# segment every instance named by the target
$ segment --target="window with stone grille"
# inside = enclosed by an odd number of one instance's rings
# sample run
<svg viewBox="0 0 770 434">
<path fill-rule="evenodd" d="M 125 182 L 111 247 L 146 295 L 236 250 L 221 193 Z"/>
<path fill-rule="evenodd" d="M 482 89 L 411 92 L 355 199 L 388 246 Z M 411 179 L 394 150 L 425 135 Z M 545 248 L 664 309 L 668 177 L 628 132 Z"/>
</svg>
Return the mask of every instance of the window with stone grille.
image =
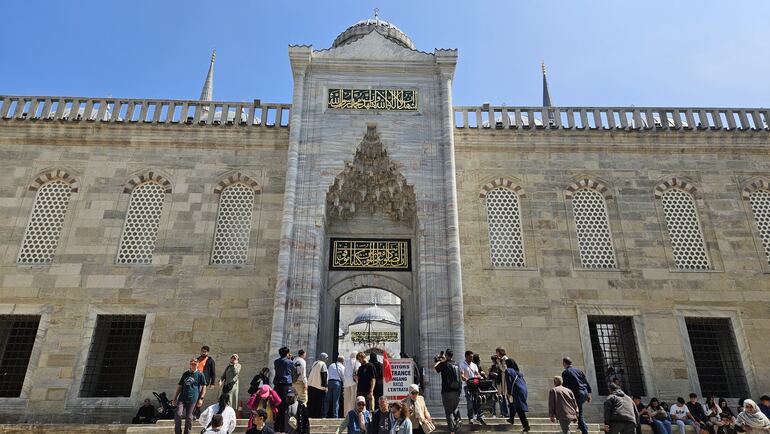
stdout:
<svg viewBox="0 0 770 434">
<path fill-rule="evenodd" d="M 751 207 L 755 221 L 764 249 L 766 255 L 766 259 L 770 264 L 770 192 L 763 190 L 758 190 L 751 193 L 749 197 Z"/>
<path fill-rule="evenodd" d="M 695 203 L 692 195 L 678 188 L 671 188 L 662 194 L 661 198 L 671 246 L 676 266 L 679 270 L 706 270 L 711 268 Z"/>
<path fill-rule="evenodd" d="M 98 315 L 85 369 L 80 393 L 80 397 L 130 397 L 144 329 L 145 315 Z"/>
<path fill-rule="evenodd" d="M 23 384 L 27 371 L 39 326 L 40 316 L 34 315 L 0 315 L 0 397 L 20 397 L 22 390 Z"/>
<path fill-rule="evenodd" d="M 590 189 L 579 189 L 573 195 L 572 202 L 580 257 L 582 266 L 586 268 L 605 269 L 612 269 L 617 268 L 614 248 L 604 196 L 596 190 Z"/>
<path fill-rule="evenodd" d="M 155 182 L 146 182 L 135 187 L 131 193 L 128 210 L 116 260 L 120 264 L 151 264 L 156 244 L 165 195 L 165 187 Z"/>
<path fill-rule="evenodd" d="M 37 192 L 28 224 L 24 236 L 17 260 L 18 264 L 48 264 L 52 263 L 61 233 L 71 194 L 71 186 L 62 180 L 56 180 L 44 184 Z"/>
<path fill-rule="evenodd" d="M 525 266 L 525 258 L 523 246 L 522 228 L 519 196 L 513 191 L 506 188 L 496 188 L 486 193 L 486 205 L 488 220 L 490 255 L 492 266 L 496 268 L 512 268 Z"/>
<path fill-rule="evenodd" d="M 703 318 L 689 317 L 685 320 L 702 396 L 715 396 L 729 398 L 737 398 L 749 396 L 749 392 L 745 375 L 740 357 L 734 332 L 729 318 Z"/>
<path fill-rule="evenodd" d="M 615 381 L 619 381 L 622 388 L 628 394 L 644 396 L 645 390 L 637 342 L 632 317 L 616 316 L 588 316 L 588 322 L 596 375 L 596 380 L 600 395 L 609 395 L 609 385 Z"/>
<path fill-rule="evenodd" d="M 225 264 L 230 265 L 247 263 L 252 217 L 255 198 L 255 193 L 253 189 L 241 183 L 236 183 L 225 188 L 221 193 L 211 260 L 211 264 Z"/>
</svg>

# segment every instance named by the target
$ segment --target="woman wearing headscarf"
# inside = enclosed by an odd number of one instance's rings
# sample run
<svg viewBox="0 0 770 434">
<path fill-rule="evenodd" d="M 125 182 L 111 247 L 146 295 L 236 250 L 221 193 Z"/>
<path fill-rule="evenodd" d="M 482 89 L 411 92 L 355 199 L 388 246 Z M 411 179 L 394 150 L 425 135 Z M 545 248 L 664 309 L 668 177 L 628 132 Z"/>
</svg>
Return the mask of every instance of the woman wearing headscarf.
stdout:
<svg viewBox="0 0 770 434">
<path fill-rule="evenodd" d="M 239 356 L 236 354 L 231 354 L 230 363 L 225 369 L 220 379 L 220 384 L 222 387 L 222 394 L 226 394 L 229 395 L 229 401 L 231 406 L 238 407 L 239 377 L 239 375 L 241 368 L 239 361 Z"/>
<path fill-rule="evenodd" d="M 770 421 L 759 409 L 756 403 L 750 399 L 746 399 L 743 404 L 743 411 L 736 417 L 736 425 L 740 426 L 747 434 L 770 434 Z"/>
<path fill-rule="evenodd" d="M 423 397 L 419 395 L 419 385 L 413 384 L 408 387 L 409 395 L 401 401 L 405 411 L 408 415 L 411 421 L 414 434 L 429 434 L 436 429 Z"/>
<path fill-rule="evenodd" d="M 229 399 L 229 395 L 225 394 L 221 394 L 218 402 L 210 406 L 203 411 L 198 421 L 204 429 L 213 428 L 212 421 L 214 415 L 221 415 L 223 420 L 222 433 L 231 434 L 233 433 L 236 427 L 236 414 L 234 410 L 230 405 Z"/>
<path fill-rule="evenodd" d="M 505 376 L 505 381 L 509 406 L 509 417 L 508 422 L 514 425 L 514 414 L 518 415 L 523 427 L 523 433 L 531 430 L 525 413 L 528 412 L 527 397 L 528 392 L 526 383 L 523 374 L 514 360 L 506 357 L 505 362 L 506 367 Z"/>
</svg>

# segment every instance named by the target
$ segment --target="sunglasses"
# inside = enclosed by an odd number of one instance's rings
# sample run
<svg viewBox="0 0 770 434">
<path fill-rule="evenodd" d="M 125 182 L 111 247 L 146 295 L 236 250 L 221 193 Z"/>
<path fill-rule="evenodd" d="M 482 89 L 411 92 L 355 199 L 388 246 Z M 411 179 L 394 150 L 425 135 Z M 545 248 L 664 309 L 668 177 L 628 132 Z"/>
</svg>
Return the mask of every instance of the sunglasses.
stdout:
<svg viewBox="0 0 770 434">
<path fill-rule="evenodd" d="M 410 394 L 414 395 L 418 394 L 418 391 L 411 391 Z"/>
<path fill-rule="evenodd" d="M 357 406 L 365 406 L 365 403 L 363 402 L 359 402 L 361 403 L 357 403 Z"/>
</svg>

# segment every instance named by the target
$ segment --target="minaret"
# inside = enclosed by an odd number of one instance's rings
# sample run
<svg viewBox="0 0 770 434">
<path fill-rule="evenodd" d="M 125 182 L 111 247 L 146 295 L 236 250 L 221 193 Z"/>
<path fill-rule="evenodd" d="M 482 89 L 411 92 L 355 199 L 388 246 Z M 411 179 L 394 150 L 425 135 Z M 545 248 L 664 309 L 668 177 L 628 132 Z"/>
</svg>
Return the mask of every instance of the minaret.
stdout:
<svg viewBox="0 0 770 434">
<path fill-rule="evenodd" d="M 550 93 L 547 80 L 546 71 L 546 67 L 544 63 L 545 62 L 541 62 L 541 66 L 543 77 L 543 107 L 551 107 L 552 105 Z"/>
<path fill-rule="evenodd" d="M 212 51 L 209 68 L 200 96 L 200 101 L 212 101 L 213 95 L 213 79 L 215 56 L 215 50 Z M 208 107 L 205 108 L 207 111 Z"/>
</svg>

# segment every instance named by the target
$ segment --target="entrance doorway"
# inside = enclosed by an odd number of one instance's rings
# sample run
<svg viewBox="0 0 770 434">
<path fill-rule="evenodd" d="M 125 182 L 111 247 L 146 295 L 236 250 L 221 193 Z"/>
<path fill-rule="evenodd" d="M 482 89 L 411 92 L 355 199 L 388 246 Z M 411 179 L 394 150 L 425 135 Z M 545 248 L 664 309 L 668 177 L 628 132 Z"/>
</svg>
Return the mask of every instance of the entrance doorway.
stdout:
<svg viewBox="0 0 770 434">
<path fill-rule="evenodd" d="M 335 344 L 335 353 L 348 357 L 351 353 L 362 351 L 367 353 L 374 352 L 380 354 L 387 351 L 389 358 L 397 358 L 404 352 L 403 339 L 403 311 L 401 298 L 390 292 L 379 288 L 363 287 L 349 292 L 341 296 L 337 302 L 337 338 Z"/>
</svg>

